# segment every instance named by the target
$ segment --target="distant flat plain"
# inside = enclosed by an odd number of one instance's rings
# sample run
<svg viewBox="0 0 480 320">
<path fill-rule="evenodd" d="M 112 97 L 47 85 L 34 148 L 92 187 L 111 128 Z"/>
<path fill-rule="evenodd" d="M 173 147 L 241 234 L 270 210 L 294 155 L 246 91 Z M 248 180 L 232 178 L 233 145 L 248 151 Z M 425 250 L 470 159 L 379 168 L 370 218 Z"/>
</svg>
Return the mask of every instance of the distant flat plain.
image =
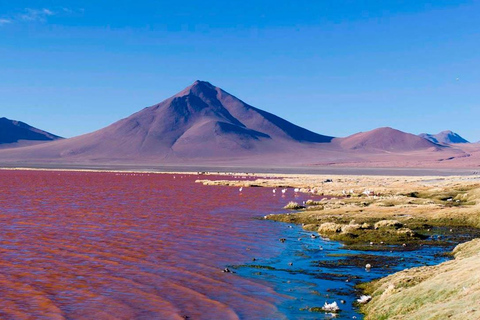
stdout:
<svg viewBox="0 0 480 320">
<path fill-rule="evenodd" d="M 185 165 L 131 164 L 86 164 L 44 163 L 0 163 L 0 168 L 11 169 L 31 169 L 60 170 L 125 171 L 156 172 L 172 173 L 173 172 L 200 172 L 225 173 L 229 172 L 283 174 L 342 175 L 364 175 L 387 176 L 459 176 L 476 174 L 480 174 L 480 170 L 469 168 L 420 168 L 398 167 L 347 167 L 325 166 L 311 166 L 291 167 L 271 166 L 267 167 L 255 166 L 230 166 L 222 165 L 216 166 L 210 165 Z"/>
</svg>

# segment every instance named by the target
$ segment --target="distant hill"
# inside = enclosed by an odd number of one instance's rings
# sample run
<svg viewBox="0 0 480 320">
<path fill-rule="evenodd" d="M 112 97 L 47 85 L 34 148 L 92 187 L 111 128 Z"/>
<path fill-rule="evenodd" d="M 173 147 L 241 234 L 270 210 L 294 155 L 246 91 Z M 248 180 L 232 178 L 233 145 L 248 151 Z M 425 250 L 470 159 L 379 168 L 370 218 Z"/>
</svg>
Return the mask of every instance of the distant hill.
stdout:
<svg viewBox="0 0 480 320">
<path fill-rule="evenodd" d="M 8 144 L 12 144 L 17 143 L 24 141 L 33 141 L 37 142 L 44 141 L 50 141 L 57 140 L 62 138 L 45 131 L 38 129 L 20 121 L 12 120 L 2 117 L 0 120 L 0 144 L 3 147 Z"/>
<path fill-rule="evenodd" d="M 441 132 L 437 134 L 431 134 L 423 133 L 419 135 L 421 137 L 431 141 L 438 144 L 448 144 L 465 143 L 469 143 L 469 142 L 458 134 L 448 130 Z"/>
<path fill-rule="evenodd" d="M 387 127 L 382 127 L 366 132 L 357 133 L 348 137 L 339 139 L 341 147 L 348 150 L 369 151 L 378 151 L 399 152 L 432 149 L 438 148 L 439 146 L 425 139 L 415 135 Z"/>
</svg>

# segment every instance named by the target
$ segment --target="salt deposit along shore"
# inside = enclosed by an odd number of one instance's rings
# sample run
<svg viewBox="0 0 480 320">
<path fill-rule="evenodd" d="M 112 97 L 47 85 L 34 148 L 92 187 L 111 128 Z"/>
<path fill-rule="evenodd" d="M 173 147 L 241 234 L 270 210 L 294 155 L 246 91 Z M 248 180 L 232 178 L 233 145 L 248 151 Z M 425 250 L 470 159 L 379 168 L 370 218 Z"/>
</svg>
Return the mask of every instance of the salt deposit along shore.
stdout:
<svg viewBox="0 0 480 320">
<path fill-rule="evenodd" d="M 352 249 L 373 250 L 405 250 L 424 245 L 442 245 L 444 241 L 459 243 L 480 235 L 480 179 L 479 175 L 442 177 L 380 176 L 352 176 L 300 175 L 268 176 L 257 175 L 257 179 L 247 181 L 241 178 L 232 180 L 197 180 L 206 185 L 224 185 L 240 187 L 268 187 L 281 196 L 283 189 L 285 193 L 304 192 L 324 196 L 323 200 L 294 204 L 290 203 L 284 214 L 268 215 L 264 219 L 300 224 L 307 230 L 318 233 L 324 237 L 341 242 Z M 373 297 L 370 301 L 358 305 L 366 319 L 456 319 L 464 318 L 479 319 L 480 277 L 477 267 L 480 262 L 480 238 L 457 245 L 453 252 L 454 259 L 435 266 L 411 268 L 372 282 L 359 285 L 364 294 Z"/>
</svg>

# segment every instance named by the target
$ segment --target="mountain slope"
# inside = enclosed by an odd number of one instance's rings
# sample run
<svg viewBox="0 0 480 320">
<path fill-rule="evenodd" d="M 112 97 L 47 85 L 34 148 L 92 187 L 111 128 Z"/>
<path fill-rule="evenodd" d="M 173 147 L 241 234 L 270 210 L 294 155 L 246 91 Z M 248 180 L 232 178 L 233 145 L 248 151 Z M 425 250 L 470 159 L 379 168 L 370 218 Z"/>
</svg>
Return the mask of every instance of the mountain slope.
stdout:
<svg viewBox="0 0 480 320">
<path fill-rule="evenodd" d="M 0 120 L 0 144 L 8 144 L 17 143 L 21 141 L 50 141 L 60 139 L 62 138 L 60 137 L 33 127 L 25 123 L 18 121 L 12 120 L 2 117 Z"/>
<path fill-rule="evenodd" d="M 376 151 L 399 152 L 422 150 L 426 150 L 429 149 L 434 150 L 439 148 L 439 146 L 425 139 L 412 134 L 407 133 L 387 127 L 384 127 L 365 132 L 358 133 L 345 138 L 337 139 L 342 147 L 347 150 L 362 151 Z"/>
<path fill-rule="evenodd" d="M 144 109 L 103 129 L 81 136 L 13 149 L 0 150 L 0 163 L 8 165 L 62 167 L 66 166 L 89 167 L 104 166 L 110 168 L 127 165 L 152 168 L 158 166 L 192 166 L 205 165 L 214 167 L 221 166 L 255 166 L 268 169 L 276 166 L 287 167 L 313 167 L 329 165 L 352 166 L 380 166 L 384 167 L 425 166 L 478 166 L 478 151 L 474 144 L 443 146 L 414 135 L 390 128 L 381 128 L 343 138 L 334 138 L 318 134 L 302 128 L 272 114 L 249 105 L 225 91 L 206 82 L 196 81 L 194 84 L 160 103 Z"/>
<path fill-rule="evenodd" d="M 437 134 L 431 134 L 423 133 L 419 135 L 419 136 L 428 140 L 434 143 L 441 144 L 446 144 L 465 143 L 469 143 L 469 141 L 468 141 L 456 133 L 453 132 L 449 130 L 446 130 L 441 132 Z"/>
<path fill-rule="evenodd" d="M 89 134 L 44 145 L 24 148 L 15 156 L 30 159 L 60 159 L 102 161 L 146 160 L 151 161 L 158 161 L 170 159 L 225 158 L 280 152 L 285 149 L 299 147 L 303 145 L 329 142 L 334 138 L 317 134 L 293 124 L 272 114 L 253 107 L 207 82 L 198 81 L 177 94 L 156 105 L 144 109 L 105 128 Z"/>
</svg>

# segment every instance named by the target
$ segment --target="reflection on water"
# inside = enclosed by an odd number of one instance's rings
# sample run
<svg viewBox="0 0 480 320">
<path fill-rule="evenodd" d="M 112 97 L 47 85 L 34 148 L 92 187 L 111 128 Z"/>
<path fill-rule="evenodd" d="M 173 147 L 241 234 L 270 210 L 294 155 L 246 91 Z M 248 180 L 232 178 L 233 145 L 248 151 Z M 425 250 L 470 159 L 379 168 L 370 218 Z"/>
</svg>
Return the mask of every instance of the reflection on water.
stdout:
<svg viewBox="0 0 480 320">
<path fill-rule="evenodd" d="M 291 190 L 283 197 L 266 188 L 244 188 L 242 192 L 232 187 L 203 186 L 194 182 L 197 176 L 178 175 L 69 172 L 17 171 L 0 171 L 0 319 L 286 319 L 313 319 L 325 316 L 299 310 L 305 307 L 317 306 L 332 298 L 346 300 L 344 317 L 354 315 L 352 284 L 346 282 L 345 274 L 357 275 L 364 280 L 391 272 L 375 268 L 369 275 L 362 268 L 337 270 L 320 265 L 314 261 L 333 259 L 325 254 L 342 250 L 338 244 L 319 239 L 312 239 L 299 228 L 253 218 L 276 212 L 295 196 Z M 271 266 L 269 270 L 250 266 L 237 267 L 234 274 L 221 272 L 224 267 L 249 264 L 255 258 L 255 263 Z M 407 259 L 391 268 L 395 270 L 413 262 Z M 287 243 L 281 243 L 278 238 L 287 238 Z M 307 200 L 301 194 L 296 201 Z"/>
</svg>

